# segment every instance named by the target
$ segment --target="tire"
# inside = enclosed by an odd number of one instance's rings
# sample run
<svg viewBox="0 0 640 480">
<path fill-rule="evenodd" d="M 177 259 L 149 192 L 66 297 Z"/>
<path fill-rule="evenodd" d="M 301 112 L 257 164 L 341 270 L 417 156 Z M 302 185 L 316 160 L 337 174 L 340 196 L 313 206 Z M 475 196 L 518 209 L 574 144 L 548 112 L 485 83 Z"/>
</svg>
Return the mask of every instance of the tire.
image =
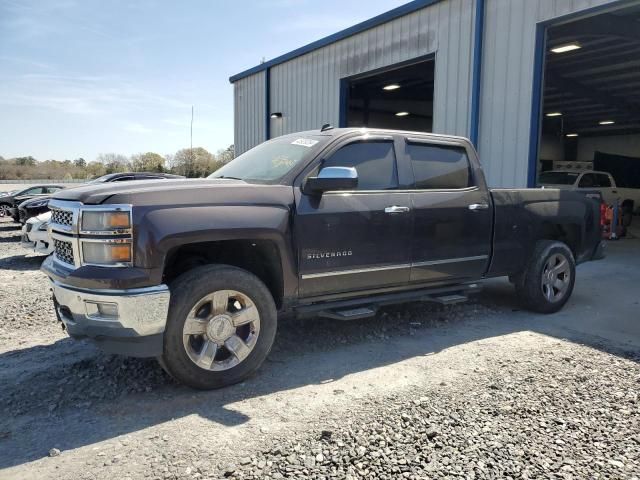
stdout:
<svg viewBox="0 0 640 480">
<path fill-rule="evenodd" d="M 575 258 L 567 245 L 558 241 L 545 241 L 538 241 L 527 266 L 516 282 L 516 293 L 523 307 L 534 312 L 547 314 L 557 312 L 566 304 L 572 293 L 575 283 Z"/>
<path fill-rule="evenodd" d="M 205 390 L 220 388 L 240 382 L 255 372 L 265 360 L 273 344 L 277 328 L 277 313 L 274 299 L 265 284 L 253 274 L 235 267 L 223 265 L 205 265 L 193 269 L 181 275 L 170 284 L 171 296 L 168 319 L 165 331 L 162 357 L 158 359 L 160 364 L 174 379 L 193 388 Z"/>
<path fill-rule="evenodd" d="M 9 215 L 8 209 L 9 211 L 10 206 L 6 204 L 0 204 L 0 217 L 4 217 Z"/>
</svg>

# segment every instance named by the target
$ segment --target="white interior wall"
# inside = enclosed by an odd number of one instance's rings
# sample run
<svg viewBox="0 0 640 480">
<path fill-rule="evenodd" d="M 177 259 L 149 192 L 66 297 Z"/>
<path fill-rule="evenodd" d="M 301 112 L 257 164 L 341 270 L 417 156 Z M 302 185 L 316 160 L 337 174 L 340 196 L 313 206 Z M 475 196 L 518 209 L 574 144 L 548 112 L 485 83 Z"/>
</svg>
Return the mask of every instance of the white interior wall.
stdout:
<svg viewBox="0 0 640 480">
<path fill-rule="evenodd" d="M 540 160 L 547 160 L 560 161 L 564 160 L 564 149 L 563 140 L 559 137 L 552 135 L 543 135 L 541 140 L 539 156 Z"/>
</svg>

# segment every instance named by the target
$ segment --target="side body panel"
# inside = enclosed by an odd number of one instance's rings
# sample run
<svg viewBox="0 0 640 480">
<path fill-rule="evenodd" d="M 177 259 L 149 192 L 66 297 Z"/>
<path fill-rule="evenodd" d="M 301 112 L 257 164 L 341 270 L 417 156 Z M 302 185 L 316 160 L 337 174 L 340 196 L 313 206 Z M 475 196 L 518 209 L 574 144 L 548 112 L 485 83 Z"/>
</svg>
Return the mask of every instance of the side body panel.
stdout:
<svg viewBox="0 0 640 480">
<path fill-rule="evenodd" d="M 302 297 L 405 284 L 409 281 L 410 262 L 411 214 L 385 214 L 385 208 L 394 205 L 410 205 L 409 193 L 404 192 L 370 193 L 364 192 L 326 193 L 319 197 L 307 196 L 297 191 L 297 210 L 295 220 L 295 228 L 300 266 L 300 288 Z"/>
<path fill-rule="evenodd" d="M 414 229 L 412 243 L 412 267 L 411 282 L 440 281 L 481 277 L 486 271 L 489 263 L 491 248 L 493 212 L 491 208 L 479 210 L 470 210 L 468 206 L 474 204 L 491 206 L 490 196 L 486 190 L 476 188 L 471 190 L 432 192 L 412 192 L 412 201 L 414 216 Z"/>
<path fill-rule="evenodd" d="M 494 250 L 488 276 L 510 275 L 521 271 L 530 257 L 537 241 L 559 235 L 571 248 L 578 263 L 589 260 L 600 242 L 599 211 L 599 203 L 576 192 L 554 189 L 491 189 L 495 211 L 494 236 Z"/>
<path fill-rule="evenodd" d="M 452 147 L 464 149 L 470 165 L 471 187 L 455 189 L 411 189 L 412 208 L 414 221 L 411 245 L 411 281 L 415 283 L 434 282 L 447 282 L 478 278 L 485 274 L 488 268 L 492 245 L 493 213 L 492 202 L 473 146 L 465 139 L 435 139 L 425 135 L 411 135 L 402 142 L 400 160 L 406 163 L 406 170 L 413 171 L 410 157 L 407 150 L 409 143 L 445 147 Z"/>
</svg>

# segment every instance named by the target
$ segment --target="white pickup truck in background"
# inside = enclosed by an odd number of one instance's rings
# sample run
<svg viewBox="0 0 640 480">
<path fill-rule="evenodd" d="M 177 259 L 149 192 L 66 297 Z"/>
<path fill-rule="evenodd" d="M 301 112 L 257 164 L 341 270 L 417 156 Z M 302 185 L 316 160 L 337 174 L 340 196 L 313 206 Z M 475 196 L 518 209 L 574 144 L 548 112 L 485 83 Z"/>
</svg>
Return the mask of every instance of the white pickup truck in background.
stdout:
<svg viewBox="0 0 640 480">
<path fill-rule="evenodd" d="M 543 172 L 539 175 L 538 186 L 545 187 L 562 189 L 600 191 L 605 202 L 609 205 L 619 201 L 621 205 L 623 201 L 628 200 L 633 201 L 634 214 L 640 213 L 640 189 L 630 188 L 618 188 L 611 174 L 601 171 L 592 171 L 552 170 Z"/>
</svg>

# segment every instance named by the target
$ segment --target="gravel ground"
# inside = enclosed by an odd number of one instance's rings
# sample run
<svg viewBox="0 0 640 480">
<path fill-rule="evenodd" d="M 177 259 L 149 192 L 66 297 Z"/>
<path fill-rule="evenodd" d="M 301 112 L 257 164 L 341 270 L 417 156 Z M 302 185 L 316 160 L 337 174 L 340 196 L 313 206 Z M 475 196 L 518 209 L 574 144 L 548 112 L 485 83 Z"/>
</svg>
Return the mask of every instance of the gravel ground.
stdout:
<svg viewBox="0 0 640 480">
<path fill-rule="evenodd" d="M 104 355 L 88 342 L 70 341 L 55 322 L 45 276 L 38 270 L 42 257 L 24 256 L 16 228 L 3 221 L 0 228 L 0 388 L 0 478 L 54 478 L 59 479 L 136 478 L 339 478 L 640 478 L 640 350 L 593 337 L 548 329 L 549 317 L 531 316 L 497 297 L 454 307 L 412 304 L 386 309 L 375 319 L 345 323 L 321 319 L 283 320 L 272 354 L 257 376 L 239 385 L 214 392 L 196 392 L 175 384 L 153 361 Z"/>
<path fill-rule="evenodd" d="M 635 362 L 597 353 L 589 363 L 582 362 L 580 349 L 563 349 L 559 352 L 539 350 L 523 361 L 497 362 L 478 382 L 449 385 L 443 381 L 437 389 L 411 388 L 398 395 L 390 395 L 359 404 L 353 418 L 327 420 L 324 429 L 297 439 L 284 438 L 258 453 L 226 467 L 225 475 L 239 478 L 408 478 L 632 478 L 640 473 L 640 424 L 639 409 L 640 369 Z"/>
</svg>

